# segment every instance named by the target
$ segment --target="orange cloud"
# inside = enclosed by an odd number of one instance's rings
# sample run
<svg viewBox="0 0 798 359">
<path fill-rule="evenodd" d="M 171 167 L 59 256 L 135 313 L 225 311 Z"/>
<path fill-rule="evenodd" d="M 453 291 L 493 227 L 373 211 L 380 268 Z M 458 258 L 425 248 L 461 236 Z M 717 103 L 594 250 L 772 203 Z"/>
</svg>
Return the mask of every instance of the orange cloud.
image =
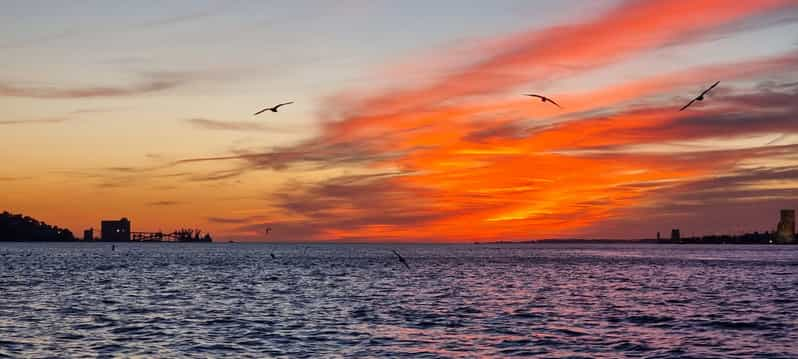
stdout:
<svg viewBox="0 0 798 359">
<path fill-rule="evenodd" d="M 302 144 L 265 153 L 246 152 L 198 161 L 243 161 L 245 169 L 289 169 L 300 163 L 316 163 L 322 169 L 354 167 L 370 174 L 362 177 L 329 177 L 273 195 L 276 217 L 271 224 L 253 223 L 237 227 L 243 231 L 260 232 L 267 224 L 303 239 L 369 239 L 451 241 L 556 237 L 585 233 L 586 228 L 617 219 L 622 210 L 645 205 L 654 194 L 733 170 L 741 159 L 774 155 L 769 152 L 708 150 L 679 154 L 634 152 L 634 146 L 713 138 L 719 134 L 729 137 L 773 131 L 798 132 L 789 121 L 798 109 L 791 105 L 798 90 L 791 88 L 780 93 L 785 100 L 767 108 L 751 107 L 744 94 L 734 94 L 707 106 L 700 114 L 676 111 L 673 99 L 630 105 L 644 96 L 670 95 L 670 91 L 698 83 L 696 74 L 710 72 L 729 81 L 736 79 L 757 79 L 769 74 L 796 71 L 798 56 L 793 52 L 777 58 L 710 66 L 625 82 L 610 88 L 558 96 L 566 104 L 567 112 L 523 98 L 500 102 L 495 99 L 521 85 L 557 79 L 546 72 L 548 64 L 580 65 L 571 75 L 626 60 L 645 51 L 696 37 L 701 33 L 754 15 L 793 5 L 790 1 L 770 0 L 696 0 L 690 1 L 628 1 L 591 21 L 515 35 L 504 41 L 494 41 L 485 57 L 421 87 L 392 90 L 338 108 L 343 118 L 326 124 L 320 136 Z M 731 87 L 717 89 L 732 94 Z"/>
<path fill-rule="evenodd" d="M 686 41 L 718 26 L 760 13 L 791 5 L 789 0 L 742 0 L 731 3 L 723 0 L 675 0 L 666 2 L 644 1 L 626 1 L 616 8 L 591 21 L 573 25 L 555 27 L 545 30 L 515 35 L 494 48 L 490 55 L 427 86 L 388 94 L 367 99 L 358 108 L 347 112 L 359 114 L 331 125 L 328 134 L 347 137 L 356 134 L 364 127 L 361 122 L 372 122 L 374 115 L 384 117 L 389 114 L 420 111 L 446 103 L 465 100 L 470 96 L 495 94 L 530 82 L 552 80 L 549 65 L 576 65 L 584 71 L 619 61 L 641 52 L 681 40 Z"/>
</svg>

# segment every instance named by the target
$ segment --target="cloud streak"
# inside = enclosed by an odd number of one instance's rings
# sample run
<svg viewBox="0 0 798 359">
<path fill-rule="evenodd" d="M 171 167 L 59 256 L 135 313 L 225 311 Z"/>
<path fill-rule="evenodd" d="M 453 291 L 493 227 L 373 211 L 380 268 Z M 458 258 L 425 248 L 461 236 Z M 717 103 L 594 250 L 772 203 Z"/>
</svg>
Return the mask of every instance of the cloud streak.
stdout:
<svg viewBox="0 0 798 359">
<path fill-rule="evenodd" d="M 0 44 L 0 48 L 5 49 L 23 48 L 31 46 L 44 44 L 73 37 L 89 35 L 104 34 L 113 33 L 123 31 L 149 29 L 164 27 L 197 20 L 220 14 L 223 10 L 223 4 L 185 14 L 148 20 L 124 25 L 115 29 L 83 29 L 79 28 L 65 29 L 64 31 L 47 34 L 34 38 L 15 41 L 3 44 Z"/>
<path fill-rule="evenodd" d="M 186 73 L 158 72 L 144 75 L 145 79 L 136 84 L 125 86 L 97 86 L 85 87 L 65 88 L 42 86 L 18 85 L 5 82 L 0 82 L 0 97 L 20 97 L 42 99 L 66 99 L 112 97 L 119 97 L 140 95 L 172 89 L 185 84 L 189 79 Z"/>
<path fill-rule="evenodd" d="M 48 119 L 24 120 L 0 120 L 0 126 L 21 125 L 33 125 L 54 124 L 58 124 L 73 120 L 72 118 L 52 118 Z"/>
<path fill-rule="evenodd" d="M 276 126 L 272 126 L 261 123 L 248 121 L 222 121 L 203 118 L 191 118 L 183 120 L 183 121 L 195 128 L 199 129 L 210 130 L 233 131 L 239 131 L 248 132 L 257 131 L 280 132 L 285 133 L 294 131 Z"/>
<path fill-rule="evenodd" d="M 167 207 L 181 205 L 184 203 L 177 201 L 154 201 L 156 202 L 151 202 L 147 203 L 148 206 L 161 207 Z"/>
</svg>

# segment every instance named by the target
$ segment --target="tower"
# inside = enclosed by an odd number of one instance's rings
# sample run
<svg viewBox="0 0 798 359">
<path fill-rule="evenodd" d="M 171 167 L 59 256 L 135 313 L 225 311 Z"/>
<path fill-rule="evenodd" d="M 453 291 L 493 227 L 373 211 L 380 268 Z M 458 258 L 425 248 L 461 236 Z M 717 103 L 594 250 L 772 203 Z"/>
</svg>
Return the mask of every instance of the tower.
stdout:
<svg viewBox="0 0 798 359">
<path fill-rule="evenodd" d="M 782 209 L 780 219 L 776 231 L 776 241 L 779 243 L 791 243 L 795 241 L 795 210 L 787 209 Z"/>
</svg>

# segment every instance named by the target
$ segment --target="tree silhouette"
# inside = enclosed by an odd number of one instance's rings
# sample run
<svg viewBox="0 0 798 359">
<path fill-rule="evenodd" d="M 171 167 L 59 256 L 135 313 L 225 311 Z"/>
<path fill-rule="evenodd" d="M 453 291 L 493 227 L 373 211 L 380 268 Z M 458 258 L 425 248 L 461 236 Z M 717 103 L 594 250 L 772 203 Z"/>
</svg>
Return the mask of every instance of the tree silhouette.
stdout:
<svg viewBox="0 0 798 359">
<path fill-rule="evenodd" d="M 0 216 L 0 241 L 75 241 L 76 239 L 70 230 L 56 226 L 49 225 L 44 222 L 35 219 L 29 216 L 24 216 L 20 214 L 14 214 L 4 211 Z"/>
</svg>

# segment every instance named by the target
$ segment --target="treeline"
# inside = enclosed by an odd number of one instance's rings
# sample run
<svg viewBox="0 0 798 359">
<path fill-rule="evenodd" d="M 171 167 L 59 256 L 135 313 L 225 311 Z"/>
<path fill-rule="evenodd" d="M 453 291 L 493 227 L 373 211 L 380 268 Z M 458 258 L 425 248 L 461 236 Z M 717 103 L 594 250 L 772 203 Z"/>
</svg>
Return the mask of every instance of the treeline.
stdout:
<svg viewBox="0 0 798 359">
<path fill-rule="evenodd" d="M 677 240 L 671 239 L 665 239 L 661 241 L 665 243 L 679 243 L 702 244 L 771 244 L 777 239 L 776 232 L 761 232 L 748 233 L 737 235 L 712 235 L 689 237 L 683 237 Z"/>
<path fill-rule="evenodd" d="M 70 230 L 51 225 L 28 216 L 24 216 L 20 214 L 14 214 L 4 211 L 0 216 L 0 241 L 75 241 L 76 239 Z"/>
</svg>

